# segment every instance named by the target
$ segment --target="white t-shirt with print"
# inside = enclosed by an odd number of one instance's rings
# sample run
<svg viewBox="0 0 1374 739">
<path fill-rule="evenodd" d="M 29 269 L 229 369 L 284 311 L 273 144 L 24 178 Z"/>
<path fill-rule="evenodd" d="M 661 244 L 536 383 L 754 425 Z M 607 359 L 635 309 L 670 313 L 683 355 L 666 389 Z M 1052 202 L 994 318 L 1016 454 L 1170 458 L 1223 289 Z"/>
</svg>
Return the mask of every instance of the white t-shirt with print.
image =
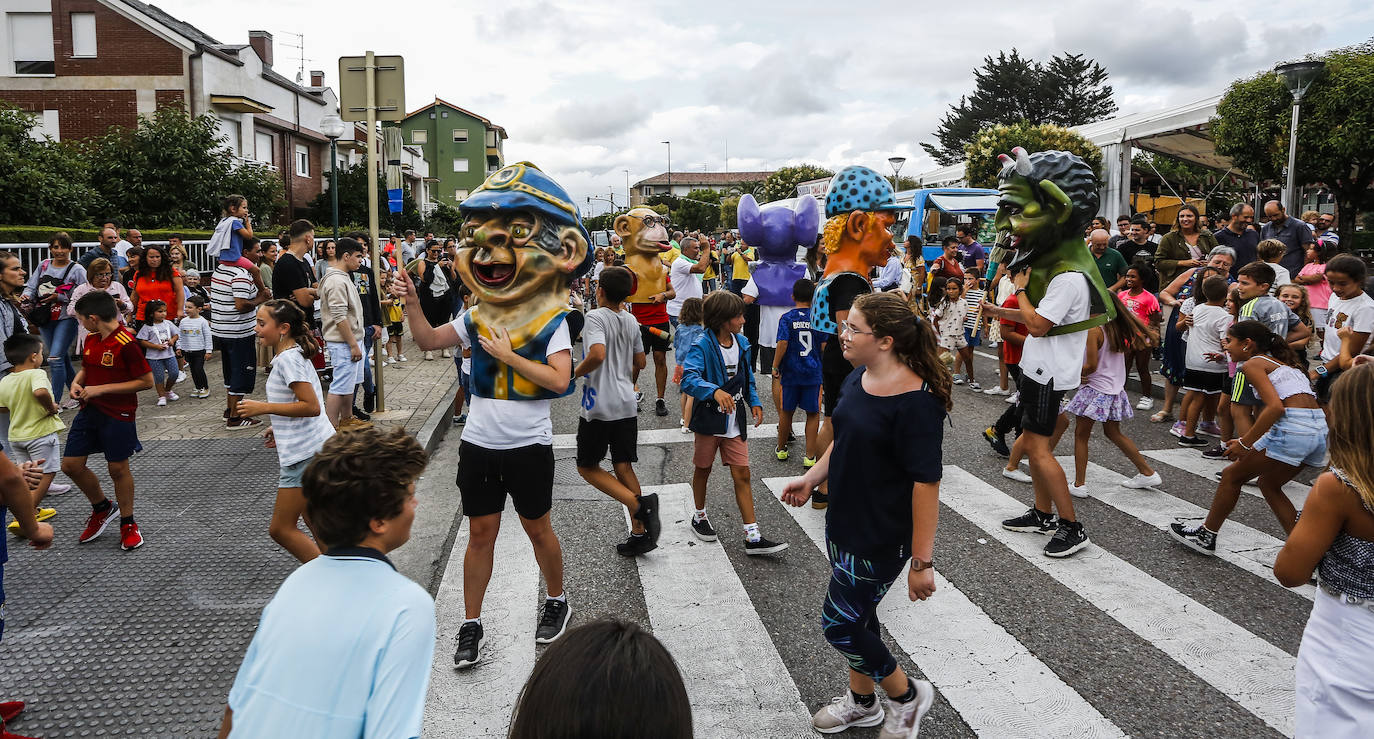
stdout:
<svg viewBox="0 0 1374 739">
<path fill-rule="evenodd" d="M 313 457 L 327 440 L 333 436 L 335 429 L 323 411 L 324 397 L 314 366 L 303 354 L 299 347 L 290 347 L 273 358 L 266 385 L 267 403 L 291 403 L 297 400 L 292 383 L 307 382 L 320 405 L 320 414 L 308 417 L 291 417 L 268 414 L 281 466 L 285 467 Z"/>
<path fill-rule="evenodd" d="M 1322 361 L 1329 361 L 1339 355 L 1341 346 L 1341 339 L 1337 334 L 1339 329 L 1348 325 L 1354 332 L 1370 334 L 1374 339 L 1374 298 L 1361 291 L 1354 299 L 1341 299 L 1333 293 L 1329 302 L 1321 356 Z"/>
<path fill-rule="evenodd" d="M 720 350 L 726 371 L 727 380 L 734 377 L 740 369 L 740 343 L 736 338 L 729 348 L 722 346 Z M 735 401 L 737 405 L 736 414 L 729 414 L 725 432 L 717 436 L 725 438 L 734 438 L 740 435 L 737 418 L 739 404 L 744 403 L 742 391 L 735 393 Z"/>
<path fill-rule="evenodd" d="M 536 444 L 553 445 L 553 433 L 550 415 L 550 400 L 511 400 L 486 398 L 469 394 L 470 411 L 460 439 L 487 449 L 512 449 Z M 566 320 L 561 322 L 548 344 L 547 354 L 551 356 L 561 351 L 570 351 L 572 345 Z M 472 341 L 467 332 L 464 313 L 450 323 L 464 348 L 471 346 Z"/>
<path fill-rule="evenodd" d="M 1080 386 L 1087 335 L 1086 330 L 1043 337 L 1026 336 L 1020 365 L 1023 375 L 1059 391 L 1073 390 Z M 1087 319 L 1090 315 L 1091 303 L 1088 280 L 1083 274 L 1076 272 L 1065 272 L 1056 276 L 1049 282 L 1044 296 L 1035 312 L 1056 326 L 1069 324 Z"/>
</svg>

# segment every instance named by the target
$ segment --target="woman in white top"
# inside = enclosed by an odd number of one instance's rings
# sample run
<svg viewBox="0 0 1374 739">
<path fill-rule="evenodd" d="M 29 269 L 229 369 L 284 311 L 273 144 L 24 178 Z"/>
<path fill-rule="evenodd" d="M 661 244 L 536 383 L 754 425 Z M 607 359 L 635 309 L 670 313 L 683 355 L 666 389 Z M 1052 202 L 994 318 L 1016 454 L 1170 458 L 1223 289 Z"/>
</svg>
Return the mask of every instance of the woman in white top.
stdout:
<svg viewBox="0 0 1374 739">
<path fill-rule="evenodd" d="M 323 394 L 310 358 L 320 350 L 307 326 L 304 313 L 294 302 L 274 298 L 258 308 L 255 330 L 260 342 L 276 349 L 266 387 L 267 401 L 240 400 L 239 415 L 245 417 L 269 414 L 271 424 L 266 434 L 267 446 L 278 448 L 280 467 L 278 492 L 269 531 L 273 539 L 304 564 L 321 554 L 320 546 L 297 528 L 306 506 L 301 483 L 306 466 L 335 430 L 321 409 Z"/>
<path fill-rule="evenodd" d="M 118 321 L 125 326 L 132 314 L 133 305 L 125 287 L 114 279 L 114 268 L 109 260 L 101 257 L 92 261 L 86 272 L 88 281 L 74 288 L 66 309 L 69 316 L 76 319 L 75 306 L 80 297 L 91 291 L 105 291 L 114 298 L 119 313 Z M 88 333 L 78 320 L 76 346 L 83 347 Z"/>
</svg>

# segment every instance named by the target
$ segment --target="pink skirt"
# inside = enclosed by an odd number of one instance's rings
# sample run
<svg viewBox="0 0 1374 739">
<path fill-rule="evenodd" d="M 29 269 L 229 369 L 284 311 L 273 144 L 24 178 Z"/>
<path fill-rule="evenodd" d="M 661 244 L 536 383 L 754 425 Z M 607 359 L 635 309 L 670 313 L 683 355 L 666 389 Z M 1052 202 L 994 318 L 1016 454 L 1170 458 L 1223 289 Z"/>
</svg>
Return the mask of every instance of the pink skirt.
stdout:
<svg viewBox="0 0 1374 739">
<path fill-rule="evenodd" d="M 1114 421 L 1119 422 L 1133 418 L 1133 411 L 1127 393 L 1123 391 L 1115 395 L 1108 395 L 1100 392 L 1087 385 L 1082 385 L 1063 411 L 1071 415 L 1085 417 L 1098 422 Z"/>
</svg>

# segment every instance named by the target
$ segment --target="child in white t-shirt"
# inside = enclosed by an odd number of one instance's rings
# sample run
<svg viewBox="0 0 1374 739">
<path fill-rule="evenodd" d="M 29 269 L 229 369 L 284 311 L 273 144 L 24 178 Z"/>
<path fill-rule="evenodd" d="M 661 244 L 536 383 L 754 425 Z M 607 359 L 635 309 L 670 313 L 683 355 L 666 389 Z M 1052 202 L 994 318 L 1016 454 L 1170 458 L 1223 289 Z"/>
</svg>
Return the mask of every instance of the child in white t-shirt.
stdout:
<svg viewBox="0 0 1374 739">
<path fill-rule="evenodd" d="M 177 325 L 167 320 L 167 305 L 161 300 L 151 300 L 146 304 L 145 315 L 148 320 L 138 331 L 136 338 L 145 351 L 145 357 L 153 372 L 156 391 L 159 396 L 156 406 L 166 406 L 169 401 L 175 401 L 180 399 L 172 390 L 180 373 L 176 357 L 176 346 L 179 339 L 180 331 Z"/>
<path fill-rule="evenodd" d="M 199 295 L 193 295 L 187 300 L 185 308 L 187 315 L 182 320 L 179 326 L 181 337 L 178 342 L 178 347 L 191 372 L 194 388 L 189 396 L 195 398 L 209 398 L 209 382 L 205 370 L 205 362 L 212 355 L 211 328 L 203 313 L 207 301 Z"/>
<path fill-rule="evenodd" d="M 1185 394 L 1181 410 L 1184 421 L 1184 430 L 1178 444 L 1185 446 L 1207 446 L 1197 436 L 1198 420 L 1205 409 L 1215 414 L 1221 394 L 1226 390 L 1227 363 L 1221 344 L 1233 320 L 1225 305 L 1229 285 L 1224 277 L 1212 276 L 1204 279 L 1201 285 L 1201 294 L 1189 299 L 1194 301 L 1191 313 L 1191 326 L 1186 333 L 1185 367 L 1183 387 Z M 1185 322 L 1181 316 L 1179 322 Z"/>
</svg>

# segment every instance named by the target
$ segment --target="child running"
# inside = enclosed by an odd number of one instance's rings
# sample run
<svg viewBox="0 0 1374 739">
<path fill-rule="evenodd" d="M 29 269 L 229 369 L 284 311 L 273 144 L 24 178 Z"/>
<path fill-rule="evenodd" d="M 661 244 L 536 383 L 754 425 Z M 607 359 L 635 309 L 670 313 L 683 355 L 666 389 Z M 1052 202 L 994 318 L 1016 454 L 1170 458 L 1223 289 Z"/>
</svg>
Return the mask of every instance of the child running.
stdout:
<svg viewBox="0 0 1374 739">
<path fill-rule="evenodd" d="M 154 381 L 159 398 L 155 405 L 166 406 L 169 401 L 176 401 L 180 399 L 172 389 L 178 379 L 179 371 L 176 358 L 176 346 L 180 332 L 177 325 L 167 320 L 167 304 L 159 300 L 151 300 L 146 305 L 145 313 L 146 319 L 136 336 L 153 373 Z"/>
<path fill-rule="evenodd" d="M 79 538 L 79 543 L 87 543 L 99 537 L 114 520 L 119 519 L 121 548 L 126 551 L 143 546 L 144 540 L 133 515 L 135 486 L 128 459 L 142 449 L 135 425 L 138 392 L 155 387 L 153 373 L 133 333 L 119 323 L 119 314 L 114 298 L 106 292 L 92 291 L 78 299 L 76 309 L 78 319 L 89 333 L 84 344 L 81 367 L 71 385 L 71 395 L 83 405 L 71 423 L 60 468 L 81 490 L 92 505 L 92 512 Z M 98 479 L 88 466 L 88 456 L 97 452 L 105 456 L 116 499 L 114 504 L 104 495 Z"/>
<path fill-rule="evenodd" d="M 684 357 L 683 392 L 692 395 L 697 402 L 689 422 L 689 429 L 695 433 L 694 470 L 692 485 L 695 509 L 691 524 L 694 535 L 702 541 L 713 542 L 718 538 L 705 510 L 707 483 L 718 451 L 722 463 L 729 467 L 744 529 L 746 555 L 770 554 L 785 550 L 789 544 L 770 541 L 762 536 L 755 518 L 747 443 L 746 401 L 756 427 L 762 423 L 762 409 L 748 362 L 748 342 L 740 332 L 744 325 L 745 303 L 739 295 L 725 291 L 715 291 L 703 302 L 703 320 L 706 330 Z"/>
<path fill-rule="evenodd" d="M 1281 488 L 1306 465 L 1319 466 L 1325 463 L 1327 442 L 1326 420 L 1304 371 L 1296 366 L 1297 358 L 1284 338 L 1275 334 L 1259 321 L 1243 320 L 1229 328 L 1225 349 L 1239 365 L 1247 380 L 1246 387 L 1259 398 L 1261 410 L 1252 425 L 1228 444 L 1227 456 L 1234 461 L 1225 468 L 1205 521 L 1199 525 L 1171 524 L 1170 533 L 1173 538 L 1203 554 L 1214 555 L 1219 529 L 1237 503 L 1243 483 L 1258 476 L 1257 485 L 1285 532 L 1292 530 L 1297 517 L 1296 508 Z"/>
<path fill-rule="evenodd" d="M 1067 415 L 1076 416 L 1074 435 L 1075 479 L 1069 492 L 1076 497 L 1090 497 L 1085 481 L 1091 433 L 1095 422 L 1101 422 L 1106 436 L 1138 469 L 1135 476 L 1120 483 L 1122 487 L 1141 489 L 1161 484 L 1162 477 L 1149 466 L 1133 441 L 1122 432 L 1120 423 L 1134 417 L 1125 387 L 1127 357 L 1149 345 L 1149 338 L 1144 324 L 1115 297 L 1116 317 L 1102 327 L 1091 329 L 1088 333 L 1082 384 L 1065 409 L 1065 414 L 1058 423 L 1067 425 Z"/>
<path fill-rule="evenodd" d="M 702 313 L 703 299 L 694 297 L 684 300 L 678 318 L 678 324 L 673 334 L 675 365 L 673 384 L 678 385 L 680 392 L 681 428 L 683 433 L 691 433 L 688 427 L 688 421 L 692 413 L 693 399 L 687 392 L 681 392 L 681 383 L 683 371 L 682 360 L 689 350 L 704 333 L 706 329 L 702 325 Z"/>
<path fill-rule="evenodd" d="M 1183 389 L 1185 393 L 1181 409 L 1184 419 L 1184 428 L 1178 442 L 1180 446 L 1203 447 L 1209 443 L 1198 437 L 1199 419 L 1206 410 L 1215 413 L 1217 402 L 1225 388 L 1227 376 L 1225 370 L 1225 357 L 1222 352 L 1222 342 L 1233 320 L 1224 306 L 1229 286 L 1224 278 L 1211 275 L 1203 280 L 1201 287 L 1189 300 L 1196 301 L 1190 312 L 1191 324 L 1187 330 Z"/>
<path fill-rule="evenodd" d="M 270 536 L 303 564 L 322 554 L 318 544 L 299 530 L 298 524 L 307 506 L 302 490 L 302 480 L 306 466 L 336 431 L 323 412 L 323 394 L 311 359 L 319 350 L 302 310 L 292 301 L 274 299 L 259 307 L 256 315 L 255 332 L 260 343 L 275 349 L 266 386 L 267 402 L 243 399 L 239 406 L 241 417 L 251 417 L 268 414 L 271 425 L 265 433 L 267 446 L 277 448 L 280 466 L 277 496 L 269 529 Z"/>
<path fill-rule="evenodd" d="M 906 583 L 901 589 L 910 600 L 924 600 L 934 593 L 933 549 L 938 513 L 942 458 L 943 425 L 951 407 L 952 379 L 938 358 L 935 333 L 895 293 L 876 293 L 857 297 L 839 333 L 844 357 L 857 368 L 847 378 L 833 418 L 835 437 L 817 464 L 801 477 L 788 482 L 781 497 L 784 503 L 800 507 L 823 480 L 830 479 L 831 503 L 826 513 L 827 551 L 832 570 L 821 616 L 825 638 L 849 662 L 848 690 L 813 714 L 813 727 L 826 734 L 883 724 L 880 739 L 916 737 L 921 719 L 933 704 L 934 692 L 930 682 L 909 678 L 881 639 L 878 606 L 891 587 L 907 569 Z M 887 711 L 876 697 L 875 683 L 881 685 L 889 700 Z"/>
<path fill-rule="evenodd" d="M 41 505 L 61 465 L 59 433 L 64 427 L 47 373 L 42 369 L 43 343 L 38 336 L 27 333 L 17 333 L 4 342 L 5 359 L 13 366 L 0 381 L 0 412 L 8 416 L 8 448 L 15 464 L 22 465 L 27 462 L 42 462 L 42 479 L 32 490 L 36 521 L 49 521 L 57 511 Z M 7 526 L 12 533 L 20 534 L 20 524 L 17 518 Z"/>
<path fill-rule="evenodd" d="M 205 363 L 212 355 L 211 328 L 203 313 L 208 300 L 198 295 L 193 295 L 187 300 L 186 307 L 187 315 L 180 323 L 181 338 L 178 342 L 189 369 L 193 383 L 193 390 L 188 397 L 205 399 L 209 397 L 209 382 L 205 370 Z"/>
<path fill-rule="evenodd" d="M 589 484 L 626 506 L 630 514 L 632 528 L 629 538 L 615 547 L 622 556 L 635 556 L 655 550 L 660 529 L 657 494 L 644 495 L 632 465 L 637 461 L 637 410 L 632 378 L 646 363 L 639 323 L 622 309 L 625 299 L 633 292 L 634 274 L 624 267 L 610 267 L 603 271 L 596 288 L 596 303 L 601 306 L 587 313 L 583 339 L 587 357 L 573 370 L 573 377 L 588 377 L 582 391 L 581 412 L 577 433 L 577 467 L 579 473 Z M 599 466 L 609 451 L 614 475 Z"/>
<path fill-rule="evenodd" d="M 819 400 L 822 381 L 820 347 L 825 335 L 813 330 L 810 323 L 811 301 L 814 295 L 814 283 L 802 277 L 791 287 L 795 307 L 780 317 L 777 328 L 777 341 L 772 361 L 772 373 L 781 390 L 777 411 L 779 415 L 776 458 L 784 462 L 790 455 L 787 446 L 791 439 L 794 413 L 799 406 L 805 414 L 805 454 L 802 467 L 811 468 L 818 461 Z M 818 496 L 812 502 L 813 508 L 824 509 L 826 501 Z"/>
<path fill-rule="evenodd" d="M 1365 365 L 1347 372 L 1332 388 L 1329 449 L 1330 467 L 1312 486 L 1299 519 L 1277 557 L 1273 572 L 1280 583 L 1288 587 L 1305 586 L 1316 571 L 1318 586 L 1311 614 L 1303 633 L 1296 664 L 1296 737 L 1365 737 L 1374 723 L 1374 707 L 1369 700 L 1370 664 L 1374 659 L 1374 564 L 1374 460 L 1369 453 L 1374 446 L 1374 366 Z"/>
</svg>

